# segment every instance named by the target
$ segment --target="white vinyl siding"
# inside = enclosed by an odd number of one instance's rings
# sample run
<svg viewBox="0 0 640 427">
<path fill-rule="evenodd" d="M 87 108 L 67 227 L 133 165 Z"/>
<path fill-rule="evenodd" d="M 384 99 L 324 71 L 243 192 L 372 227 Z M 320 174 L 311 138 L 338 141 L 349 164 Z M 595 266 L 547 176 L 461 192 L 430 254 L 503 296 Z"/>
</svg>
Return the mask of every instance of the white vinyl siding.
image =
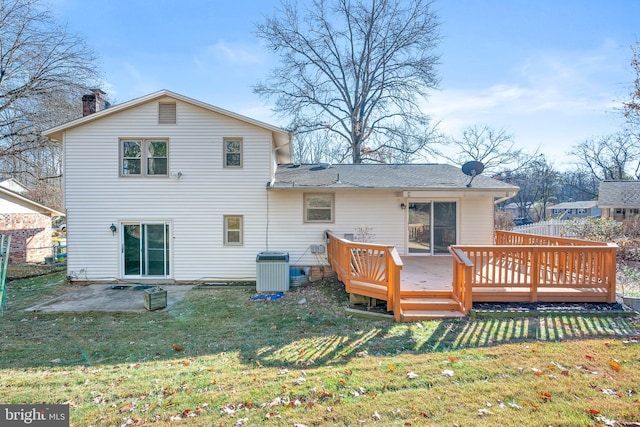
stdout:
<svg viewBox="0 0 640 427">
<path fill-rule="evenodd" d="M 290 252 L 291 265 L 309 265 L 326 264 L 327 253 L 314 254 L 310 252 L 310 245 L 322 245 L 326 248 L 324 234 L 325 230 L 329 230 L 342 237 L 346 234 L 356 234 L 356 228 L 363 226 L 369 227 L 375 243 L 394 244 L 400 254 L 404 254 L 405 242 L 405 228 L 404 212 L 400 207 L 400 200 L 393 191 L 347 190 L 334 192 L 334 223 L 304 223 L 304 191 L 269 191 L 269 250 Z M 363 209 L 367 210 L 367 216 L 363 215 Z"/>
<path fill-rule="evenodd" d="M 458 244 L 465 245 L 490 245 L 494 243 L 494 206 L 492 198 L 488 197 L 466 197 L 459 200 L 459 233 Z"/>
<path fill-rule="evenodd" d="M 228 280 L 250 280 L 255 277 L 255 255 L 266 249 L 266 184 L 271 178 L 271 158 L 273 151 L 271 131 L 182 102 L 177 103 L 179 123 L 170 127 L 157 124 L 157 101 L 146 103 L 69 130 L 65 134 L 65 203 L 68 210 L 68 273 L 81 280 L 112 280 L 118 277 L 120 253 L 119 238 L 110 232 L 109 225 L 128 221 L 153 223 L 158 222 L 171 222 L 171 277 L 178 281 L 223 279 Z M 169 140 L 169 172 L 182 172 L 180 179 L 157 179 L 145 176 L 135 179 L 119 179 L 119 138 L 140 135 L 150 138 L 161 136 Z M 243 246 L 225 246 L 222 237 L 224 233 L 222 215 L 229 211 L 229 206 L 243 215 Z M 221 146 L 227 135 L 241 135 L 243 139 L 243 169 L 224 169 Z"/>
</svg>

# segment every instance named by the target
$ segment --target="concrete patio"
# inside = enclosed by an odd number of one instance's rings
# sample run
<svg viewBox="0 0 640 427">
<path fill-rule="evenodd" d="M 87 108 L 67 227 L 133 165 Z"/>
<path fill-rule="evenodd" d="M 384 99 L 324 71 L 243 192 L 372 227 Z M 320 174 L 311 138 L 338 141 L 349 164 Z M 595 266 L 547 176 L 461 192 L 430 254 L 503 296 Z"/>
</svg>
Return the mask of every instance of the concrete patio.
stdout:
<svg viewBox="0 0 640 427">
<path fill-rule="evenodd" d="M 134 283 L 130 284 L 115 283 L 113 284 L 97 284 L 78 286 L 77 290 L 60 296 L 40 304 L 27 308 L 26 311 L 39 312 L 76 312 L 99 311 L 116 312 L 114 311 L 142 312 L 147 311 L 144 302 L 144 290 L 150 287 Z M 167 307 L 171 306 L 184 298 L 195 285 L 161 285 L 162 289 L 167 290 Z"/>
</svg>

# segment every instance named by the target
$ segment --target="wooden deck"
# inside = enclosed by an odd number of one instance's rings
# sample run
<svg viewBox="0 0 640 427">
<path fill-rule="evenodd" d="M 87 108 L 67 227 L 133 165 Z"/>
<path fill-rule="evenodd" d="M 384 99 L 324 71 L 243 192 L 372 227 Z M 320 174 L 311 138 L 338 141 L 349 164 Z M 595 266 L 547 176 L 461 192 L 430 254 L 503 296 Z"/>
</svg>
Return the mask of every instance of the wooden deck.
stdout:
<svg viewBox="0 0 640 427">
<path fill-rule="evenodd" d="M 414 291 L 418 290 L 431 291 L 451 291 L 453 274 L 452 265 L 452 256 L 448 255 L 438 255 L 436 256 L 414 256 L 400 257 L 404 265 L 400 278 L 401 280 L 400 286 L 401 290 L 405 290 Z"/>
<path fill-rule="evenodd" d="M 615 302 L 616 245 L 573 239 L 553 238 L 506 232 L 496 232 L 496 245 L 474 246 L 453 246 L 449 249 L 451 256 L 400 257 L 393 246 L 359 243 L 341 239 L 327 231 L 329 262 L 349 293 L 386 301 L 388 310 L 393 311 L 396 321 L 405 321 L 464 316 L 471 309 L 473 301 L 498 302 Z"/>
</svg>

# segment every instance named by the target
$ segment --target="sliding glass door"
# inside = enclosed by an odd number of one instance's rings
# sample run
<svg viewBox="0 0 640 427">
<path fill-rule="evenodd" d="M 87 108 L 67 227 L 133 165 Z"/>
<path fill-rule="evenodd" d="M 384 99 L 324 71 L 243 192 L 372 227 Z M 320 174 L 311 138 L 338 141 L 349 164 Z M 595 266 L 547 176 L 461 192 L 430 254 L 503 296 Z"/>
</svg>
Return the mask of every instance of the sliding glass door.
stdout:
<svg viewBox="0 0 640 427">
<path fill-rule="evenodd" d="M 448 246 L 456 244 L 457 213 L 456 208 L 456 202 L 415 202 L 409 203 L 408 216 L 408 255 L 428 255 L 448 253 Z"/>
<path fill-rule="evenodd" d="M 135 223 L 129 222 L 121 224 L 122 252 L 122 257 L 123 273 L 124 277 L 166 277 L 170 275 L 169 223 Z"/>
</svg>

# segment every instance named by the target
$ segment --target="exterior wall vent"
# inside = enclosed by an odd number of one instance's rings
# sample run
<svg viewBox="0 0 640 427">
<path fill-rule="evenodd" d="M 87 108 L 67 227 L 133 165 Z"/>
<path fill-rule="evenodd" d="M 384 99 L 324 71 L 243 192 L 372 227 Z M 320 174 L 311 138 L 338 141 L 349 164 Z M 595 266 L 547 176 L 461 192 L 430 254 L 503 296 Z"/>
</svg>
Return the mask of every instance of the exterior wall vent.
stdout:
<svg viewBox="0 0 640 427">
<path fill-rule="evenodd" d="M 162 103 L 162 101 L 159 105 L 159 124 L 176 124 L 176 103 Z"/>
</svg>

